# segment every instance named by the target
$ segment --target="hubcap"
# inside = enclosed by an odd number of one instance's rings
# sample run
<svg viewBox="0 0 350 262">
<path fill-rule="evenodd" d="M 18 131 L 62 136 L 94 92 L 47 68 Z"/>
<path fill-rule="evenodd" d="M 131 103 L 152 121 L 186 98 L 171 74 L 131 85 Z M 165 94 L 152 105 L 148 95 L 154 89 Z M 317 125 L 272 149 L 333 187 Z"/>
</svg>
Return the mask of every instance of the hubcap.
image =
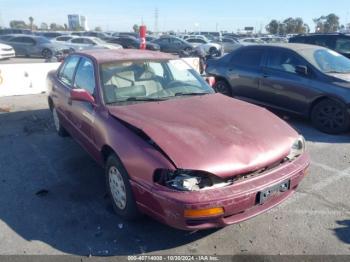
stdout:
<svg viewBox="0 0 350 262">
<path fill-rule="evenodd" d="M 57 132 L 58 130 L 59 132 L 60 124 L 59 120 L 56 109 L 54 107 L 53 112 L 53 116 L 54 124 Z"/>
<path fill-rule="evenodd" d="M 125 185 L 122 177 L 118 169 L 114 166 L 111 166 L 109 170 L 109 184 L 112 196 L 115 203 L 118 208 L 122 210 L 125 209 L 126 205 L 126 194 Z"/>
<path fill-rule="evenodd" d="M 318 120 L 321 125 L 328 128 L 335 129 L 333 128 L 338 128 L 343 126 L 345 121 L 345 117 L 342 109 L 336 106 L 330 106 L 323 107 L 319 112 L 318 116 Z"/>
</svg>

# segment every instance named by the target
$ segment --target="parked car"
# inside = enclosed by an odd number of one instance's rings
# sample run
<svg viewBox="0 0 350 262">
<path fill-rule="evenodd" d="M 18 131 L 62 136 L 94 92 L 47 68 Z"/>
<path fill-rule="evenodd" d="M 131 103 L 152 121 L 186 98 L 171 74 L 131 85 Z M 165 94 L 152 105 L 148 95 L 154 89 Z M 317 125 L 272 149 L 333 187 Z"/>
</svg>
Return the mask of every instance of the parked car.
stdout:
<svg viewBox="0 0 350 262">
<path fill-rule="evenodd" d="M 73 35 L 64 35 L 56 37 L 50 41 L 59 42 L 66 42 L 74 38 L 77 38 L 77 36 Z"/>
<path fill-rule="evenodd" d="M 220 44 L 211 42 L 202 38 L 187 38 L 186 41 L 192 45 L 194 49 L 199 48 L 203 50 L 206 54 L 213 56 L 219 56 L 223 55 L 224 51 L 223 47 Z"/>
<path fill-rule="evenodd" d="M 57 132 L 61 135 L 69 134 L 82 145 L 97 162 L 105 168 L 107 188 L 116 213 L 126 219 L 136 219 L 142 212 L 179 229 L 193 230 L 224 226 L 243 221 L 267 210 L 282 202 L 293 193 L 304 176 L 310 160 L 305 150 L 304 139 L 286 123 L 265 109 L 215 93 L 198 74 L 183 61 L 169 54 L 139 50 L 91 50 L 69 55 L 57 71 L 50 72 L 48 76 L 49 93 L 48 100 Z"/>
<path fill-rule="evenodd" d="M 163 36 L 158 39 L 154 40 L 152 43 L 158 44 L 160 46 L 160 50 L 163 52 L 174 53 L 179 53 L 182 51 L 188 52 L 192 50 L 193 50 L 193 46 L 187 42 L 179 38 L 171 36 Z"/>
<path fill-rule="evenodd" d="M 141 40 L 133 37 L 129 37 L 128 36 L 124 37 L 121 37 L 111 38 L 107 40 L 108 43 L 112 43 L 121 45 L 123 48 L 128 49 L 139 49 L 141 44 Z M 154 51 L 158 51 L 160 50 L 160 46 L 157 44 L 149 42 L 146 41 L 146 49 Z"/>
<path fill-rule="evenodd" d="M 341 34 L 335 33 L 337 34 L 316 34 L 300 35 L 290 38 L 289 41 L 291 43 L 302 43 L 316 45 L 325 47 L 333 50 L 349 58 L 350 58 L 350 35 Z"/>
<path fill-rule="evenodd" d="M 28 29 L 0 29 L 0 35 L 17 34 L 24 34 L 31 35 L 32 33 L 32 31 Z"/>
<path fill-rule="evenodd" d="M 102 40 L 108 39 L 110 36 L 102 32 L 88 31 L 87 32 L 83 32 L 82 36 L 92 37 L 101 39 Z"/>
<path fill-rule="evenodd" d="M 4 59 L 8 59 L 14 57 L 15 57 L 15 50 L 10 46 L 5 44 L 1 44 L 0 42 L 0 60 Z"/>
<path fill-rule="evenodd" d="M 225 52 L 228 53 L 229 53 L 236 49 L 242 45 L 237 39 L 231 38 L 223 37 L 221 42 L 217 42 L 222 45 Z"/>
<path fill-rule="evenodd" d="M 61 36 L 65 35 L 64 33 L 56 32 L 38 32 L 37 35 L 45 37 L 49 39 L 51 39 Z"/>
<path fill-rule="evenodd" d="M 7 38 L 2 42 L 13 47 L 16 53 L 16 56 L 37 57 L 43 57 L 47 59 L 52 58 L 58 52 L 60 52 L 66 48 L 65 46 L 57 43 L 52 43 L 46 38 L 41 36 L 27 35 L 14 35 L 11 38 Z"/>
<path fill-rule="evenodd" d="M 239 42 L 245 44 L 243 43 L 248 43 L 261 44 L 265 43 L 262 39 L 258 38 L 243 38 L 239 39 Z"/>
<path fill-rule="evenodd" d="M 76 51 L 86 49 L 122 49 L 122 46 L 118 44 L 111 44 L 104 41 L 98 38 L 94 37 L 88 37 L 85 36 L 81 37 L 76 37 L 71 39 L 64 43 L 67 47 L 74 51 Z"/>
<path fill-rule="evenodd" d="M 350 118 L 349 114 L 350 102 L 350 60 L 332 50 L 316 46 L 300 44 L 271 44 L 267 45 L 251 45 L 242 47 L 221 59 L 208 61 L 206 72 L 210 75 L 215 76 L 217 81 L 215 87 L 218 92 L 257 104 L 303 116 L 310 119 L 315 126 L 320 130 L 327 133 L 338 134 L 349 130 Z"/>
</svg>

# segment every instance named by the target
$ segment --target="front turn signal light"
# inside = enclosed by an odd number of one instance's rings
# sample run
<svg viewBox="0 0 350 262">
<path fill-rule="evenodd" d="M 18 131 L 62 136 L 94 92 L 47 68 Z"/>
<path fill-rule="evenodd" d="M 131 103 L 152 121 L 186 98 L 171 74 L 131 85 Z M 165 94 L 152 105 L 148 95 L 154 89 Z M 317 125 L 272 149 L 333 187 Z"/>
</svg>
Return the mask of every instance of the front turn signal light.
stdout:
<svg viewBox="0 0 350 262">
<path fill-rule="evenodd" d="M 224 214 L 224 209 L 221 207 L 215 207 L 217 208 L 201 209 L 186 209 L 184 212 L 184 216 L 187 218 L 199 218 L 216 216 Z"/>
</svg>

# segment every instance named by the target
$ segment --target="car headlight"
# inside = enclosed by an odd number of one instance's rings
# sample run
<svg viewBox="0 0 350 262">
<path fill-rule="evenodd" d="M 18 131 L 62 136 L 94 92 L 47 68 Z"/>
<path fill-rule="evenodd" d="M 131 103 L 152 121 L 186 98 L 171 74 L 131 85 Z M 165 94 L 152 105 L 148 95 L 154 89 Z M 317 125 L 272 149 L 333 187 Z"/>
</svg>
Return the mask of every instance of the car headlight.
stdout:
<svg viewBox="0 0 350 262">
<path fill-rule="evenodd" d="M 289 155 L 286 157 L 290 160 L 292 160 L 303 154 L 305 151 L 305 141 L 304 137 L 300 135 L 294 142 L 292 145 Z"/>
<path fill-rule="evenodd" d="M 176 171 L 168 170 L 164 170 L 160 169 L 155 172 L 154 179 L 155 182 L 164 186 L 174 189 L 182 191 L 197 191 L 218 188 L 224 187 L 232 184 L 234 180 L 225 180 L 217 177 L 213 175 L 202 171 L 182 170 L 174 170 Z"/>
</svg>

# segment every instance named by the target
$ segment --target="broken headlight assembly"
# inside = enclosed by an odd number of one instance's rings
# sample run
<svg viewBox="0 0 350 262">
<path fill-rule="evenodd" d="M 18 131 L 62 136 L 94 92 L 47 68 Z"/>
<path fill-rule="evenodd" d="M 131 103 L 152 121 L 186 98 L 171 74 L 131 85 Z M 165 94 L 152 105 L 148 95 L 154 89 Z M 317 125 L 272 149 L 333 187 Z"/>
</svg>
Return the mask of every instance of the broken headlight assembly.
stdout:
<svg viewBox="0 0 350 262">
<path fill-rule="evenodd" d="M 305 152 L 305 141 L 304 137 L 300 135 L 294 142 L 292 145 L 289 155 L 287 157 L 288 160 L 293 160 L 301 155 Z"/>
<path fill-rule="evenodd" d="M 183 170 L 169 170 L 157 169 L 154 175 L 154 182 L 167 187 L 170 188 L 181 191 L 198 191 L 211 189 L 220 188 L 233 184 L 233 180 L 224 180 L 206 172 L 201 171 Z"/>
</svg>

